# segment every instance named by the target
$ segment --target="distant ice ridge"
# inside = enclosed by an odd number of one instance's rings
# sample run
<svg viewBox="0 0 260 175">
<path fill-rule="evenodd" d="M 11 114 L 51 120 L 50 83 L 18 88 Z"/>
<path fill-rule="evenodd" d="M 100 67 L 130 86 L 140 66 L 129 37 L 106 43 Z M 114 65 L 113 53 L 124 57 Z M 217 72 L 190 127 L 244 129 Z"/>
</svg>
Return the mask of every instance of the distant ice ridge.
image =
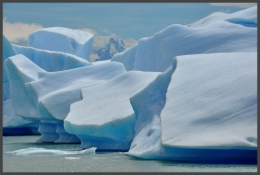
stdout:
<svg viewBox="0 0 260 175">
<path fill-rule="evenodd" d="M 71 54 L 61 52 L 38 49 L 31 47 L 27 47 L 15 45 L 13 43 L 13 48 L 16 52 L 17 54 L 21 54 L 27 57 L 28 58 L 37 65 L 46 71 L 51 72 L 66 70 L 91 65 L 87 60 Z"/>
<path fill-rule="evenodd" d="M 77 151 L 70 151 L 60 150 L 50 149 L 40 148 L 30 147 L 32 148 L 20 149 L 20 150 L 5 152 L 10 155 L 21 156 L 27 156 L 38 155 L 42 156 L 47 155 L 77 155 L 90 154 L 94 154 L 96 149 L 97 148 L 91 148 L 83 150 Z"/>
<path fill-rule="evenodd" d="M 221 12 L 216 12 L 204 18 L 189 25 L 187 26 L 192 27 L 201 27 L 208 24 L 217 22 L 218 21 L 223 21 L 230 22 L 235 24 L 242 25 L 246 27 L 257 27 L 257 6 L 256 6 L 249 8 L 239 11 L 229 14 L 228 14 Z"/>
<path fill-rule="evenodd" d="M 224 53 L 204 54 L 180 56 L 176 58 L 171 69 L 161 75 L 141 92 L 131 98 L 131 103 L 135 112 L 138 117 L 136 125 L 135 137 L 127 154 L 146 159 L 166 159 L 193 162 L 224 163 L 256 163 L 257 157 L 257 85 L 257 56 L 256 52 L 240 52 L 236 53 Z M 164 91 L 168 82 L 166 97 Z M 169 75 L 172 76 L 169 82 Z"/>
<path fill-rule="evenodd" d="M 235 52 L 257 52 L 257 6 L 240 11 L 231 14 L 217 13 L 203 19 L 190 25 L 190 27 L 182 25 L 176 24 L 171 25 L 149 37 L 140 39 L 137 45 L 131 47 L 120 53 L 115 54 L 110 61 L 115 61 L 123 63 L 127 70 L 134 70 L 164 72 L 170 65 L 173 58 L 180 55 L 186 55 L 206 53 Z"/>
<path fill-rule="evenodd" d="M 57 27 L 49 27 L 51 28 L 47 28 L 41 29 L 32 33 L 28 36 L 28 41 L 27 46 L 45 50 L 56 51 L 73 54 L 89 61 L 90 61 L 90 54 L 92 45 L 94 40 L 94 36 L 93 34 L 77 30 L 67 29 L 69 28 Z"/>
</svg>

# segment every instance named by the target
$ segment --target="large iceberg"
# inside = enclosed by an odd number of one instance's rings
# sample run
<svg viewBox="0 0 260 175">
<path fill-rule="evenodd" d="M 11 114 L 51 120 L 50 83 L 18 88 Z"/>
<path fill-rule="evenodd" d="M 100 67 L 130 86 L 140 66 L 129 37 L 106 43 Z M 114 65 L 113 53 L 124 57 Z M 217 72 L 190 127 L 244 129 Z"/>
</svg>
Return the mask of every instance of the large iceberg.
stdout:
<svg viewBox="0 0 260 175">
<path fill-rule="evenodd" d="M 28 36 L 28 39 L 27 46 L 45 50 L 56 51 L 73 54 L 74 55 L 78 56 L 87 60 L 90 61 L 90 54 L 92 46 L 94 40 L 94 36 L 93 34 L 77 30 L 73 30 L 68 28 L 58 27 L 49 27 L 51 28 L 47 28 L 41 29 L 32 33 Z"/>
<path fill-rule="evenodd" d="M 257 6 L 231 14 L 218 13 L 210 16 L 205 19 L 191 25 L 190 27 L 182 25 L 176 24 L 169 26 L 150 37 L 140 39 L 136 45 L 123 52 L 115 54 L 110 61 L 117 61 L 123 63 L 127 70 L 156 71 L 165 71 L 170 65 L 173 58 L 180 55 L 185 55 L 207 53 L 232 52 L 257 52 L 257 46 Z M 251 25 L 245 25 L 247 24 L 253 24 Z"/>
<path fill-rule="evenodd" d="M 166 159 L 182 161 L 199 162 L 224 163 L 256 163 L 257 155 L 257 73 L 257 56 L 256 52 L 240 52 L 236 53 L 221 53 L 190 55 L 180 56 L 176 58 L 171 69 L 165 72 L 158 81 L 163 81 L 167 84 L 169 82 L 166 95 L 158 92 L 165 92 L 165 86 L 158 82 L 150 85 L 140 93 L 131 98 L 131 102 L 139 119 L 136 125 L 136 134 L 128 154 L 141 158 Z M 157 106 L 159 110 L 153 111 L 145 105 L 147 102 L 154 106 Z M 154 94 L 156 94 L 157 99 L 154 99 Z M 172 75 L 169 81 L 169 75 Z"/>
<path fill-rule="evenodd" d="M 13 45 L 14 50 L 9 42 L 5 41 L 3 49 L 7 56 L 2 57 L 5 64 L 3 83 L 8 82 L 10 86 L 4 85 L 4 107 L 6 114 L 10 115 L 8 108 L 14 109 L 13 113 L 26 119 L 39 123 L 39 130 L 41 137 L 37 142 L 46 142 L 65 143 L 80 142 L 83 148 L 95 147 L 99 150 L 127 151 L 126 154 L 140 158 L 149 159 L 160 159 L 202 163 L 257 163 L 257 31 L 257 6 L 230 14 L 215 13 L 194 23 L 185 26 L 174 24 L 147 38 L 140 39 L 137 44 L 121 53 L 115 54 L 111 61 L 102 61 L 91 64 L 87 61 L 89 57 L 89 53 L 84 56 L 78 53 L 90 50 L 93 36 L 71 30 L 60 28 L 50 28 L 31 33 L 27 47 Z"/>
</svg>

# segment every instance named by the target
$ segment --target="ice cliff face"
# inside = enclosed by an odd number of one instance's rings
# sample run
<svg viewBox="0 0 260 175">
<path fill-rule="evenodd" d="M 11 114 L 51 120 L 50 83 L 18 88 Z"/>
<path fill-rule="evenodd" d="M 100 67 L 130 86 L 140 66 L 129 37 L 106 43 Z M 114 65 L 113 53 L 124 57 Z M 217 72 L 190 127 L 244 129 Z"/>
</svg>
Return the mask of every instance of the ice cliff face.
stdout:
<svg viewBox="0 0 260 175">
<path fill-rule="evenodd" d="M 257 163 L 257 43 L 256 39 L 257 27 L 257 6 L 231 14 L 216 13 L 187 26 L 173 24 L 150 37 L 140 39 L 138 44 L 120 53 L 115 54 L 111 60 L 98 61 L 92 64 L 75 53 L 69 54 L 64 51 L 53 51 L 31 47 L 22 47 L 13 45 L 16 54 L 8 41 L 4 41 L 4 63 L 7 73 L 3 83 L 8 81 L 9 87 L 5 86 L 4 91 L 9 90 L 10 98 L 15 114 L 32 121 L 39 123 L 38 131 L 42 134 L 38 142 L 73 143 L 81 143 L 82 148 L 95 147 L 99 150 L 117 150 L 125 151 L 129 155 L 146 159 L 159 159 L 203 163 Z M 56 43 L 66 42 L 63 49 L 68 51 L 69 42 L 68 38 L 73 38 L 77 43 L 81 42 L 74 33 L 66 33 L 54 29 L 37 33 L 31 41 L 44 46 L 51 42 L 50 38 L 42 43 L 36 39 L 51 35 L 56 39 Z M 82 43 L 88 43 L 87 34 L 83 34 Z M 88 49 L 92 45 L 85 44 Z M 82 47 L 76 47 L 83 52 Z"/>
<path fill-rule="evenodd" d="M 246 163 L 255 161 L 252 155 L 256 154 L 257 140 L 257 126 L 256 122 L 257 118 L 257 114 L 256 65 L 257 58 L 256 52 L 246 52 L 244 53 L 223 53 L 180 56 L 174 60 L 172 68 L 164 73 L 157 77 L 156 81 L 147 86 L 141 93 L 137 94 L 130 99 L 136 114 L 138 118 L 135 131 L 136 135 L 132 143 L 128 154 L 142 158 L 151 159 L 165 159 L 195 162 L 226 162 Z"/>
<path fill-rule="evenodd" d="M 38 134 L 37 130 L 38 126 L 38 123 L 36 123 L 24 120 L 21 117 L 16 114 L 13 108 L 12 100 L 10 98 L 10 84 L 6 69 L 4 65 L 5 60 L 10 57 L 16 55 L 16 53 L 13 48 L 11 44 L 4 35 L 3 37 L 3 55 L 2 59 L 3 63 L 3 69 L 2 67 L 3 73 L 3 101 L 3 118 L 2 116 L 3 124 L 3 135 L 15 135 L 34 134 Z"/>
</svg>

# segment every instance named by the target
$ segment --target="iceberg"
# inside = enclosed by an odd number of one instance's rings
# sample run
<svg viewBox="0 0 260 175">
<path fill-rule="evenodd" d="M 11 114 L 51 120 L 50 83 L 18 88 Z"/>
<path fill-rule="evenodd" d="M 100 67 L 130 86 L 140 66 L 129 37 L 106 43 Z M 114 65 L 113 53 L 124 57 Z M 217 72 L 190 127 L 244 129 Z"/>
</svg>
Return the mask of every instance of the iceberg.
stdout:
<svg viewBox="0 0 260 175">
<path fill-rule="evenodd" d="M 141 118 L 137 120 L 136 127 L 136 135 L 127 154 L 146 159 L 163 159 L 192 162 L 215 163 L 256 163 L 257 159 L 257 65 L 257 56 L 256 52 L 235 52 L 233 53 L 221 53 L 189 55 L 179 56 L 175 58 L 171 69 L 162 74 L 159 80 L 168 83 L 167 93 L 159 93 L 159 97 L 153 101 L 151 96 L 155 92 L 151 90 L 156 88 L 156 92 L 165 92 L 165 86 L 158 87 L 159 83 L 155 83 L 148 86 L 140 93 L 132 97 L 131 100 L 135 110 L 136 116 Z M 144 99 L 149 102 L 149 97 L 153 106 L 160 106 L 156 112 L 147 112 L 152 108 L 144 106 Z M 170 82 L 168 76 L 171 75 Z M 144 125 L 139 129 L 139 125 Z"/>
<path fill-rule="evenodd" d="M 129 98 L 144 88 L 158 76 L 159 72 L 152 72 L 131 71 L 122 74 L 108 81 L 92 87 L 86 87 L 81 89 L 82 96 L 82 100 L 71 104 L 69 113 L 68 114 L 64 121 L 64 127 L 66 131 L 77 136 L 81 141 L 81 147 L 85 148 L 94 147 L 101 150 L 128 150 L 132 141 L 134 134 L 134 129 L 136 118 L 132 107 Z"/>
<path fill-rule="evenodd" d="M 102 64 L 82 67 L 66 70 L 65 71 L 49 72 L 45 71 L 35 64 L 29 59 L 22 55 L 17 55 L 8 58 L 5 62 L 11 85 L 10 87 L 13 104 L 16 114 L 21 116 L 26 119 L 40 122 L 39 131 L 43 136 L 37 142 L 56 142 L 60 143 L 69 142 L 78 142 L 78 139 L 66 133 L 63 127 L 63 121 L 70 109 L 70 104 L 75 102 L 81 100 L 80 88 L 95 85 L 108 80 L 122 73 L 126 72 L 123 65 L 115 62 L 113 63 L 110 62 Z"/>
<path fill-rule="evenodd" d="M 156 33 L 152 36 L 140 39 L 138 43 L 122 52 L 115 54 L 111 60 L 89 63 L 89 53 L 93 40 L 93 35 L 63 28 L 48 28 L 31 33 L 27 47 L 12 45 L 4 37 L 3 58 L 4 65 L 3 80 L 4 94 L 3 98 L 4 116 L 15 116 L 16 120 L 4 119 L 4 125 L 27 127 L 31 122 L 39 124 L 38 131 L 42 134 L 38 142 L 71 143 L 81 143 L 81 147 L 85 149 L 94 148 L 98 150 L 121 151 L 130 156 L 146 159 L 156 159 L 200 163 L 234 163 L 257 164 L 257 34 L 257 6 L 230 14 L 215 13 L 188 25 L 174 24 Z M 37 154 L 64 154 L 64 152 L 39 150 L 33 149 L 16 151 L 12 153 L 24 155 Z M 23 123 L 18 118 L 28 119 L 28 123 Z"/>
<path fill-rule="evenodd" d="M 248 25 L 240 25 L 246 22 L 249 23 L 256 23 L 257 15 L 257 7 L 253 7 L 242 11 L 230 14 L 226 14 L 222 13 L 214 18 L 214 15 L 189 26 L 174 24 L 154 34 L 153 36 L 140 39 L 137 45 L 133 46 L 121 53 L 117 53 L 112 57 L 111 61 L 117 61 L 123 63 L 127 70 L 133 70 L 163 72 L 170 66 L 173 58 L 180 55 L 186 55 L 207 53 L 236 52 L 257 52 L 257 26 L 255 25 L 248 27 Z M 249 16 L 244 16 L 249 14 Z"/>
<path fill-rule="evenodd" d="M 27 46 L 45 50 L 56 51 L 72 54 L 82 58 L 88 61 L 90 61 L 90 54 L 92 46 L 94 40 L 94 36 L 93 34 L 77 30 L 73 30 L 68 28 L 58 27 L 49 27 L 51 28 L 47 28 L 41 29 L 32 33 L 28 36 L 28 39 Z"/>
</svg>

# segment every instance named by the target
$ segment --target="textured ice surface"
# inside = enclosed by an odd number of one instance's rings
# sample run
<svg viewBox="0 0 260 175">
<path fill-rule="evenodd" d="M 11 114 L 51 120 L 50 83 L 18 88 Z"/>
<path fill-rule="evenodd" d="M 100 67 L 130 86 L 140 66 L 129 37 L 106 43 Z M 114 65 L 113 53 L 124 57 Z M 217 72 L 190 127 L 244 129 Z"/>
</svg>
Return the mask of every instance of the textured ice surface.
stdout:
<svg viewBox="0 0 260 175">
<path fill-rule="evenodd" d="M 37 113 L 37 117 L 47 121 L 53 119 L 62 121 L 67 115 L 70 110 L 70 104 L 78 101 L 82 99 L 80 90 L 85 87 L 93 86 L 98 84 L 109 80 L 121 74 L 126 72 L 123 65 L 119 63 L 113 62 L 114 63 L 109 62 L 103 64 L 95 65 L 72 69 L 64 71 L 54 72 L 47 72 L 41 73 L 39 79 L 30 83 L 27 83 L 26 86 L 31 95 L 34 102 L 36 106 Z"/>
<path fill-rule="evenodd" d="M 207 53 L 232 52 L 248 52 L 257 51 L 257 29 L 256 25 L 254 26 L 241 25 L 248 21 L 256 22 L 257 16 L 257 7 L 253 7 L 233 14 L 225 14 L 217 15 L 217 21 L 214 17 L 209 17 L 192 25 L 192 27 L 176 24 L 171 25 L 149 37 L 140 39 L 137 46 L 136 45 L 123 52 L 113 56 L 112 61 L 118 61 L 123 63 L 127 70 L 156 71 L 165 71 L 170 65 L 173 58 L 180 55 L 185 55 Z M 224 15 L 225 17 L 220 18 L 220 16 Z"/>
<path fill-rule="evenodd" d="M 90 154 L 94 154 L 96 149 L 97 148 L 91 148 L 79 151 L 67 151 L 63 150 L 47 149 L 43 148 L 29 147 L 31 148 L 22 149 L 14 151 L 6 152 L 8 154 L 16 156 L 32 156 L 32 155 L 36 156 L 53 155 L 77 155 Z"/>
<path fill-rule="evenodd" d="M 256 150 L 257 142 L 257 55 L 255 51 L 250 53 L 238 53 L 212 54 L 185 56 L 180 56 L 177 60 L 177 68 L 172 76 L 166 97 L 168 99 L 164 108 L 161 114 L 162 136 L 162 144 L 166 146 L 181 147 L 199 147 L 236 148 L 234 147 L 248 148 L 252 147 Z"/>
<path fill-rule="evenodd" d="M 83 67 L 85 66 L 92 65 L 87 60 L 71 54 L 61 52 L 44 50 L 38 49 L 31 47 L 27 47 L 15 45 L 12 45 L 17 54 L 23 54 L 24 56 L 28 58 L 37 65 L 43 69 L 49 72 L 59 71 L 71 69 L 79 67 Z"/>
<path fill-rule="evenodd" d="M 11 90 L 14 109 L 17 114 L 31 120 L 41 121 L 39 131 L 42 135 L 40 139 L 36 142 L 52 142 L 57 141 L 57 143 L 64 142 L 77 142 L 78 139 L 65 132 L 59 125 L 63 125 L 63 120 L 67 115 L 70 109 L 70 104 L 75 102 L 81 100 L 80 88 L 92 86 L 110 79 L 122 73 L 126 72 L 123 65 L 115 62 L 113 63 L 110 62 L 98 65 L 87 66 L 64 71 L 52 72 L 47 72 L 36 65 L 29 59 L 22 55 L 17 55 L 12 57 L 11 57 L 5 62 L 9 75 L 11 84 L 10 88 Z"/>
<path fill-rule="evenodd" d="M 73 54 L 89 61 L 90 54 L 94 38 L 93 34 L 81 31 L 69 29 L 70 28 L 56 27 L 49 27 L 51 28 L 47 28 L 41 29 L 32 33 L 28 36 L 28 41 L 27 46 L 45 50 L 56 51 Z"/>
<path fill-rule="evenodd" d="M 196 162 L 229 163 L 256 163 L 257 135 L 257 92 L 256 87 L 257 77 L 256 66 L 257 56 L 256 52 L 226 53 L 207 54 L 189 55 L 176 57 L 177 66 L 172 75 L 170 83 L 167 90 L 165 104 L 157 98 L 154 102 L 153 106 L 159 105 L 163 106 L 162 111 L 148 112 L 150 108 L 141 106 L 155 97 L 147 94 L 161 91 L 159 90 L 154 90 L 153 86 L 149 86 L 140 93 L 131 98 L 135 113 L 138 117 L 136 125 L 136 135 L 132 143 L 128 154 L 142 158 L 146 158 L 167 159 Z M 164 93 L 158 93 L 162 100 L 164 97 Z M 164 74 L 170 76 L 170 70 Z M 159 80 L 167 80 L 161 76 Z M 143 125 L 140 130 L 137 126 Z M 162 85 L 159 89 L 166 88 Z M 159 121 L 158 112 L 161 117 Z"/>
<path fill-rule="evenodd" d="M 93 87 L 84 88 L 81 90 L 83 99 L 80 101 L 72 104 L 68 116 L 65 118 L 64 123 L 65 130 L 70 133 L 74 134 L 81 139 L 81 146 L 85 148 L 92 147 L 97 147 L 97 149 L 115 149 L 127 150 L 129 147 L 133 138 L 134 131 L 134 127 L 136 119 L 129 98 L 144 88 L 157 77 L 159 73 L 155 72 L 150 72 L 132 71 L 120 75 L 106 82 Z"/>
</svg>

